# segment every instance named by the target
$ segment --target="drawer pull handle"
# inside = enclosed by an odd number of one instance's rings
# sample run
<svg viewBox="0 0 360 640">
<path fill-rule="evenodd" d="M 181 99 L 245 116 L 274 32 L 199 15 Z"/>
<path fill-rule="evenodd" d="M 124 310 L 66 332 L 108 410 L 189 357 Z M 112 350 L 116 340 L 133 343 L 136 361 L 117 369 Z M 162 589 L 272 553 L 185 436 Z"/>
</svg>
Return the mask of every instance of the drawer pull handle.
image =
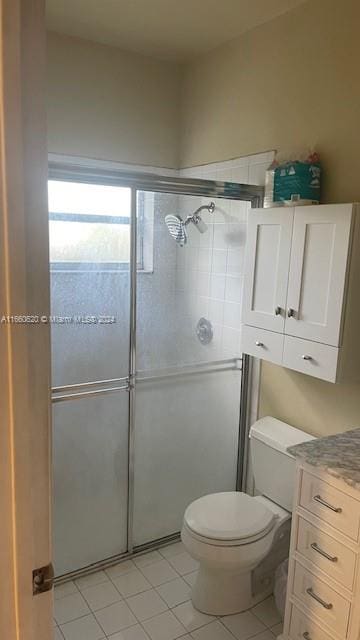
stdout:
<svg viewBox="0 0 360 640">
<path fill-rule="evenodd" d="M 276 316 L 281 315 L 282 308 L 280 306 L 276 306 L 275 310 L 275 314 Z"/>
<path fill-rule="evenodd" d="M 302 634 L 302 635 L 305 640 L 311 640 L 311 637 L 308 631 L 307 631 Z"/>
<path fill-rule="evenodd" d="M 312 356 L 308 355 L 304 355 L 306 354 L 302 355 L 302 359 L 307 361 L 311 361 L 313 359 Z"/>
<path fill-rule="evenodd" d="M 342 508 L 338 507 L 335 507 L 326 501 L 322 499 L 320 495 L 316 495 L 313 497 L 314 501 L 315 501 L 326 507 L 336 513 L 340 513 L 342 512 Z"/>
<path fill-rule="evenodd" d="M 320 604 L 326 609 L 329 610 L 333 608 L 333 605 L 330 603 L 325 602 L 324 600 L 315 593 L 311 587 L 310 587 L 306 589 L 306 593 L 310 596 L 316 601 Z"/>
<path fill-rule="evenodd" d="M 255 345 L 259 347 L 263 347 L 264 345 L 262 342 L 258 341 L 257 341 L 256 340 Z"/>
<path fill-rule="evenodd" d="M 334 563 L 335 563 L 339 560 L 338 559 L 336 556 L 332 556 L 327 553 L 324 551 L 323 551 L 315 542 L 310 545 L 312 549 L 330 561 Z"/>
</svg>

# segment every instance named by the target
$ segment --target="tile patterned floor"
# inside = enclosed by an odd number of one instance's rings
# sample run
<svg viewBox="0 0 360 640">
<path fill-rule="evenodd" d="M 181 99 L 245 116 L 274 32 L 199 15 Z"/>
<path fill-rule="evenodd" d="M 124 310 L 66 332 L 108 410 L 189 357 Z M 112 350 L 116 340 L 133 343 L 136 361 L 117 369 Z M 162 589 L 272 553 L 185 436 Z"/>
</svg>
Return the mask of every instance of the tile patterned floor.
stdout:
<svg viewBox="0 0 360 640">
<path fill-rule="evenodd" d="M 190 590 L 197 573 L 197 563 L 192 559 L 180 542 L 121 563 L 105 571 L 101 571 L 55 588 L 54 600 L 54 640 L 177 640 L 264 640 L 273 640 L 281 633 L 282 625 L 272 597 L 248 611 L 240 614 L 223 617 L 216 617 L 203 614 L 194 609 L 190 600 Z"/>
</svg>

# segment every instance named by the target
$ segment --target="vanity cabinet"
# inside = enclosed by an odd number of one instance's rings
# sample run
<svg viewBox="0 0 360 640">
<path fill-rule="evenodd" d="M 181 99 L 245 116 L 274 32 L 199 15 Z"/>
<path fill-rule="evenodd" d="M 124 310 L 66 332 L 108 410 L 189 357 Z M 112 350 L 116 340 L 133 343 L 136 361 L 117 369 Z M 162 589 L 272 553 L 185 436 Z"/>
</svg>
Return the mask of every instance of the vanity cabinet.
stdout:
<svg viewBox="0 0 360 640">
<path fill-rule="evenodd" d="M 242 316 L 243 326 L 243 352 L 313 376 L 334 382 L 344 377 L 360 377 L 360 349 L 351 352 L 350 345 L 352 340 L 359 341 L 355 326 L 358 322 L 360 307 L 360 242 L 358 205 L 345 204 L 251 210 L 249 214 L 247 248 Z M 344 359 L 349 353 L 351 362 Z"/>
<path fill-rule="evenodd" d="M 297 477 L 292 526 L 286 605 L 283 636 L 283 640 L 358 640 L 360 632 L 360 492 L 342 480 L 335 478 L 325 471 L 301 461 L 297 466 Z"/>
</svg>

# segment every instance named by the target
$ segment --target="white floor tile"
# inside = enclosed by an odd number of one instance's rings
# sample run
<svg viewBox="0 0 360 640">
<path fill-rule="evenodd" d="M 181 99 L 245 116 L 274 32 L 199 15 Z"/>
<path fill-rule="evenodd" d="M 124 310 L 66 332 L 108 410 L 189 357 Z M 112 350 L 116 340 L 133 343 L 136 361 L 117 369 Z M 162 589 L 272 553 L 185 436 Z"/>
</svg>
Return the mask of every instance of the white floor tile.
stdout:
<svg viewBox="0 0 360 640">
<path fill-rule="evenodd" d="M 194 571 L 190 573 L 183 576 L 183 579 L 192 587 L 195 583 L 197 577 L 198 571 Z"/>
<path fill-rule="evenodd" d="M 64 640 L 64 636 L 62 634 L 59 628 L 55 626 L 53 636 L 54 640 Z"/>
<path fill-rule="evenodd" d="M 173 614 L 171 611 L 167 611 L 144 622 L 143 625 L 151 640 L 174 640 L 185 634 L 187 632 L 182 625 Z"/>
<path fill-rule="evenodd" d="M 194 640 L 234 640 L 230 632 L 217 620 L 209 624 L 194 631 L 191 635 Z"/>
<path fill-rule="evenodd" d="M 80 590 L 82 590 L 95 585 L 103 583 L 108 581 L 109 579 L 104 571 L 99 571 L 94 573 L 84 576 L 76 580 L 75 583 Z"/>
<path fill-rule="evenodd" d="M 95 616 L 106 635 L 110 635 L 136 624 L 137 620 L 125 602 L 122 601 L 109 606 L 95 613 Z"/>
<path fill-rule="evenodd" d="M 184 575 L 192 572 L 198 569 L 199 563 L 196 561 L 185 551 L 185 552 L 176 555 L 176 556 L 169 558 L 169 562 L 173 567 L 180 575 Z"/>
<path fill-rule="evenodd" d="M 70 581 L 55 587 L 54 590 L 54 599 L 56 600 L 60 598 L 64 597 L 73 593 L 77 593 L 78 590 L 73 581 Z"/>
<path fill-rule="evenodd" d="M 134 562 L 137 567 L 142 568 L 152 564 L 153 563 L 161 560 L 162 559 L 158 551 L 152 551 L 134 558 Z"/>
<path fill-rule="evenodd" d="M 222 617 L 222 622 L 238 640 L 246 640 L 266 630 L 266 628 L 260 620 L 249 611 L 241 613 Z"/>
<path fill-rule="evenodd" d="M 142 627 L 138 624 L 115 634 L 108 637 L 108 640 L 149 640 L 149 638 Z"/>
<path fill-rule="evenodd" d="M 163 557 L 167 559 L 185 551 L 185 547 L 181 541 L 179 541 L 168 546 L 164 547 L 159 550 L 159 552 Z"/>
<path fill-rule="evenodd" d="M 79 592 L 77 592 L 56 600 L 54 604 L 54 615 L 56 620 L 59 625 L 74 620 L 90 613 L 90 610 L 83 597 Z"/>
<path fill-rule="evenodd" d="M 252 611 L 267 627 L 271 627 L 280 622 L 281 621 L 281 617 L 276 607 L 275 601 L 273 595 L 265 600 L 254 607 L 253 607 Z"/>
<path fill-rule="evenodd" d="M 137 568 L 135 570 L 125 575 L 113 578 L 113 582 L 116 587 L 119 591 L 123 597 L 129 597 L 150 589 L 151 589 L 151 585 L 141 572 Z"/>
<path fill-rule="evenodd" d="M 271 627 L 271 631 L 276 637 L 282 634 L 283 632 L 283 623 L 281 622 Z"/>
<path fill-rule="evenodd" d="M 105 638 L 104 632 L 99 625 L 93 615 L 88 615 L 61 626 L 61 630 L 65 639 L 66 640 L 100 640 Z"/>
<path fill-rule="evenodd" d="M 191 589 L 189 585 L 181 578 L 176 579 L 161 585 L 156 589 L 159 594 L 167 604 L 171 608 L 185 602 L 190 599 L 190 593 Z"/>
<path fill-rule="evenodd" d="M 109 577 L 111 579 L 118 576 L 123 575 L 132 571 L 136 568 L 132 560 L 126 560 L 105 570 L 106 573 Z"/>
<path fill-rule="evenodd" d="M 266 629 L 265 631 L 253 637 L 251 640 L 274 640 L 274 636 L 270 630 L 271 629 Z"/>
<path fill-rule="evenodd" d="M 160 597 L 156 591 L 153 589 L 127 599 L 127 603 L 139 621 L 142 621 L 166 611 L 168 608 L 164 601 Z"/>
<path fill-rule="evenodd" d="M 187 631 L 192 631 L 211 622 L 215 617 L 200 612 L 195 609 L 190 600 L 174 608 L 173 612 L 180 621 L 183 624 Z"/>
<path fill-rule="evenodd" d="M 108 606 L 121 600 L 122 598 L 121 596 L 113 584 L 109 581 L 104 583 L 103 583 L 92 586 L 82 590 L 82 593 L 89 606 L 92 611 L 96 611 Z"/>
<path fill-rule="evenodd" d="M 141 570 L 149 582 L 154 586 L 158 586 L 169 581 L 177 578 L 178 576 L 177 572 L 174 570 L 167 560 L 163 559 L 158 562 L 156 562 L 148 566 L 144 566 Z"/>
</svg>

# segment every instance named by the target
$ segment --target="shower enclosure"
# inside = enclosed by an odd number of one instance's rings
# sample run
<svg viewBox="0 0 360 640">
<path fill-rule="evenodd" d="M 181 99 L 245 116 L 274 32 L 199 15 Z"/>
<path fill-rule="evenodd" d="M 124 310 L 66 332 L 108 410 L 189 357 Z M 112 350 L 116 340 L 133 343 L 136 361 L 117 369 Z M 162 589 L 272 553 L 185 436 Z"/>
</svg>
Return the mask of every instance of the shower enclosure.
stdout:
<svg viewBox="0 0 360 640">
<path fill-rule="evenodd" d="M 262 201 L 262 187 L 50 164 L 49 182 L 50 253 L 52 314 L 54 511 L 54 563 L 57 577 L 72 576 L 110 564 L 137 551 L 173 539 L 180 531 L 184 510 L 191 501 L 207 493 L 241 488 L 245 425 L 240 399 L 244 394 L 244 364 L 240 350 L 240 310 L 247 210 Z M 166 216 L 176 216 L 180 223 L 201 210 L 201 234 L 194 221 L 186 225 L 186 243 L 178 242 L 165 221 Z"/>
</svg>

